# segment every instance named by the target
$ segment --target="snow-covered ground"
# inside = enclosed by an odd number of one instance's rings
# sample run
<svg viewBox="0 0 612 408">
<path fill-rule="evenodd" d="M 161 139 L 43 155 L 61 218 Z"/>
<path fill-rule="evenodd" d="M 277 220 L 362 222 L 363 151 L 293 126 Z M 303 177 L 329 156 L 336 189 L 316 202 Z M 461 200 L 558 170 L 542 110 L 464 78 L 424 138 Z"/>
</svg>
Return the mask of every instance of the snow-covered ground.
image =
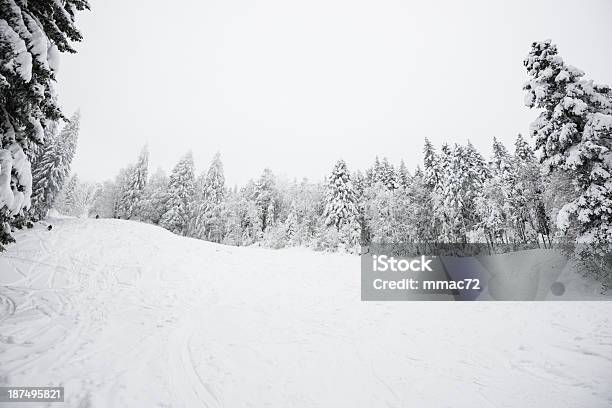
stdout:
<svg viewBox="0 0 612 408">
<path fill-rule="evenodd" d="M 274 250 L 228 247 L 176 236 L 159 228 L 134 222 L 115 220 L 52 219 L 53 229 L 49 232 L 43 225 L 17 234 L 18 243 L 0 255 L 0 385 L 65 385 L 67 403 L 50 406 L 91 407 L 608 407 L 612 404 L 612 302 L 463 302 L 360 302 L 359 257 L 316 253 L 305 250 Z"/>
</svg>

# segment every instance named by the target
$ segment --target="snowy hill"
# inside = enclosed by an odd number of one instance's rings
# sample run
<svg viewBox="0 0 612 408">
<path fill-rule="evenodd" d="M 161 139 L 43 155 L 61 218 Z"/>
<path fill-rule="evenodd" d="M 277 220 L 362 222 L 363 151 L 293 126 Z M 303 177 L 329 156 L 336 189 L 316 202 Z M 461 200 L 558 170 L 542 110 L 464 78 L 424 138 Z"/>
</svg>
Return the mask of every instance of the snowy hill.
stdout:
<svg viewBox="0 0 612 408">
<path fill-rule="evenodd" d="M 67 407 L 447 407 L 606 407 L 612 405 L 612 302 L 469 303 L 360 302 L 359 258 L 353 256 L 316 253 L 304 250 L 272 250 L 223 246 L 178 236 L 146 224 L 117 220 L 52 219 L 53 229 L 48 232 L 44 225 L 16 234 L 18 242 L 0 256 L 0 385 L 65 385 Z"/>
</svg>

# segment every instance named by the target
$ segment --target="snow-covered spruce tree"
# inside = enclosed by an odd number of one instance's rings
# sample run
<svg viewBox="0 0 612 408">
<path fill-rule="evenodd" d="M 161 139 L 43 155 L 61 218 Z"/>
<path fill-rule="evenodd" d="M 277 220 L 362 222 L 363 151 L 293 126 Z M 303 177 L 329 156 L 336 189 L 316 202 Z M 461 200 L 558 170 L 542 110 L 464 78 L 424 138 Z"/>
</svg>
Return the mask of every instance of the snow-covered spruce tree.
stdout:
<svg viewBox="0 0 612 408">
<path fill-rule="evenodd" d="M 300 183 L 293 184 L 291 197 L 281 198 L 282 201 L 286 201 L 287 214 L 284 220 L 285 228 L 284 228 L 287 245 L 296 246 L 307 246 L 314 243 L 315 237 L 322 224 L 323 204 L 323 190 L 324 186 L 320 183 L 310 183 L 307 179 L 303 179 Z M 281 214 L 281 221 L 283 217 Z"/>
<path fill-rule="evenodd" d="M 423 162 L 424 166 L 424 182 L 426 186 L 434 191 L 439 184 L 440 180 L 440 161 L 437 156 L 434 148 L 430 141 L 425 137 L 424 156 Z"/>
<path fill-rule="evenodd" d="M 224 231 L 224 218 L 223 216 L 226 192 L 225 187 L 225 180 L 220 153 L 217 151 L 206 174 L 198 183 L 198 188 L 202 191 L 196 192 L 197 201 L 193 203 L 193 220 L 194 224 L 192 236 L 203 239 L 215 242 L 222 242 Z"/>
<path fill-rule="evenodd" d="M 493 154 L 490 163 L 493 172 L 497 172 L 504 182 L 513 183 L 516 181 L 516 174 L 512 156 L 508 151 L 505 146 L 494 137 L 492 146 Z"/>
<path fill-rule="evenodd" d="M 524 64 L 530 77 L 524 87 L 526 92 L 525 103 L 528 107 L 542 110 L 531 126 L 530 133 L 535 139 L 542 163 L 547 171 L 568 171 L 577 193 L 576 199 L 564 205 L 557 218 L 558 227 L 567 232 L 575 225 L 577 242 L 609 244 L 612 240 L 612 94 L 608 86 L 595 85 L 592 81 L 584 79 L 583 71 L 566 64 L 558 54 L 557 47 L 549 41 L 534 42 Z"/>
<path fill-rule="evenodd" d="M 382 177 L 382 166 L 380 160 L 378 156 L 376 156 L 375 159 L 373 166 L 368 169 L 367 168 L 366 175 L 367 185 L 369 186 L 381 181 Z"/>
<path fill-rule="evenodd" d="M 540 169 L 534 151 L 520 133 L 515 142 L 514 162 L 516 166 L 517 178 L 513 195 L 514 206 L 517 213 L 519 222 L 518 226 L 523 229 L 518 231 L 524 242 L 534 242 L 539 245 L 540 241 L 544 245 L 550 244 L 550 238 L 551 230 L 549 217 L 545 208 L 544 199 L 544 185 Z"/>
<path fill-rule="evenodd" d="M 77 195 L 79 180 L 77 174 L 72 174 L 67 181 L 62 189 L 59 193 L 58 196 L 53 205 L 53 208 L 63 215 L 74 216 L 75 214 L 75 210 L 77 207 Z"/>
<path fill-rule="evenodd" d="M 470 180 L 473 185 L 475 185 L 474 189 L 477 190 L 478 189 L 478 185 L 483 183 L 486 179 L 490 177 L 490 170 L 484 158 L 473 145 L 469 140 L 465 149 L 466 157 L 465 156 L 467 169 L 469 173 Z"/>
<path fill-rule="evenodd" d="M 426 137 L 424 149 L 423 170 L 418 166 L 414 176 L 422 175 L 422 179 L 425 187 L 426 187 L 431 198 L 432 214 L 432 230 L 436 232 L 436 240 L 443 239 L 443 228 L 446 223 L 446 218 L 444 206 L 443 188 L 442 184 L 443 180 L 442 176 L 446 173 L 450 160 L 450 149 L 446 143 L 442 145 L 441 151 L 439 155 L 434 151 L 436 150 Z"/>
<path fill-rule="evenodd" d="M 476 225 L 480 222 L 476 208 L 476 200 L 482 193 L 482 188 L 487 179 L 490 177 L 490 172 L 485 160 L 469 140 L 467 146 L 463 149 L 465 154 L 463 162 L 464 181 L 465 185 L 464 189 L 465 195 L 464 201 L 463 214 L 468 232 L 476 229 Z"/>
<path fill-rule="evenodd" d="M 17 216 L 24 216 L 24 211 L 29 209 L 32 190 L 31 159 L 35 145 L 44 144 L 44 128 L 63 117 L 57 102 L 55 86 L 55 76 L 60 52 L 75 52 L 69 42 L 81 40 L 81 35 L 74 25 L 75 12 L 90 8 L 86 0 L 44 1 L 40 0 L 18 1 L 14 0 L 0 0 L 0 251 L 4 243 L 13 241 L 9 223 Z"/>
<path fill-rule="evenodd" d="M 136 162 L 130 169 L 125 178 L 124 183 L 121 187 L 121 193 L 117 205 L 121 218 L 126 219 L 130 219 L 134 218 L 141 219 L 139 215 L 140 211 L 141 202 L 147 182 L 148 174 L 148 168 L 149 156 L 148 147 L 144 146 Z"/>
<path fill-rule="evenodd" d="M 199 236 L 199 232 L 204 230 L 202 223 L 203 223 L 203 218 L 200 214 L 203 203 L 204 186 L 206 178 L 206 171 L 204 171 L 195 179 L 194 186 L 194 194 L 189 203 L 189 212 L 190 212 L 186 235 L 193 238 L 204 239 L 204 236 Z"/>
<path fill-rule="evenodd" d="M 299 238 L 298 233 L 299 226 L 298 211 L 295 203 L 292 203 L 291 208 L 290 206 L 289 214 L 285 223 L 286 241 L 287 239 L 288 244 L 292 246 L 299 242 Z"/>
<path fill-rule="evenodd" d="M 267 226 L 274 223 L 274 210 L 277 198 L 276 178 L 270 169 L 266 168 L 261 176 L 254 186 L 252 197 L 252 199 L 255 203 L 259 212 L 261 220 L 262 231 L 266 230 Z"/>
<path fill-rule="evenodd" d="M 189 207 L 190 202 L 194 194 L 194 165 L 192 153 L 190 152 L 183 156 L 174 168 L 169 179 L 168 192 L 167 210 L 162 216 L 159 225 L 176 234 L 185 235 L 188 227 L 190 214 Z"/>
<path fill-rule="evenodd" d="M 354 191 L 349 172 L 346 164 L 343 160 L 339 160 L 333 169 L 328 179 L 325 201 L 324 219 L 327 226 L 334 226 L 339 231 L 343 226 L 355 222 L 358 213 L 356 203 L 355 191 Z"/>
<path fill-rule="evenodd" d="M 406 167 L 404 160 L 401 160 L 399 168 L 397 172 L 397 179 L 398 187 L 401 188 L 406 188 L 410 185 L 410 181 L 411 177 L 409 172 Z"/>
<path fill-rule="evenodd" d="M 80 113 L 76 112 L 57 135 L 49 137 L 46 141 L 37 160 L 32 163 L 33 182 L 32 205 L 30 211 L 33 220 L 37 221 L 44 218 L 62 189 L 64 182 L 70 171 L 70 166 L 75 153 L 79 131 L 80 119 Z"/>
<path fill-rule="evenodd" d="M 47 125 L 44 130 L 44 144 L 33 145 L 30 151 L 30 158 L 32 173 L 33 175 L 37 165 L 38 161 L 40 161 L 44 155 L 45 151 L 48 147 L 49 142 L 57 138 L 60 131 L 62 127 L 64 121 L 51 121 L 47 122 Z M 32 198 L 34 194 L 33 191 Z"/>
<path fill-rule="evenodd" d="M 419 166 L 411 180 L 409 187 L 405 189 L 408 196 L 409 207 L 408 212 L 411 219 L 407 224 L 412 230 L 413 242 L 426 244 L 435 242 L 439 234 L 439 225 L 434 222 L 434 208 L 433 197 L 424 180 L 424 175 Z"/>
<path fill-rule="evenodd" d="M 358 169 L 353 175 L 352 179 L 355 195 L 357 212 L 357 216 L 356 218 L 360 228 L 360 242 L 366 244 L 371 241 L 371 231 L 370 227 L 371 221 L 369 217 L 371 213 L 369 210 L 369 202 L 370 200 L 369 193 L 372 186 L 376 185 L 369 182 L 368 177 L 363 175 Z"/>
<path fill-rule="evenodd" d="M 514 144 L 515 148 L 515 152 L 514 155 L 516 159 L 522 162 L 535 162 L 536 160 L 535 154 L 533 150 L 526 140 L 523 137 L 519 132 L 516 139 Z"/>
<path fill-rule="evenodd" d="M 250 181 L 249 184 L 238 191 L 229 194 L 226 201 L 227 205 L 227 218 L 226 233 L 222 243 L 238 246 L 245 245 L 250 245 L 260 240 L 263 234 L 261 223 L 261 218 L 255 202 L 248 198 L 253 196 L 254 182 Z"/>
<path fill-rule="evenodd" d="M 127 219 L 130 217 L 128 212 L 130 207 L 124 199 L 127 196 L 130 184 L 130 180 L 134 179 L 133 178 L 134 166 L 135 165 L 131 164 L 121 169 L 116 177 L 115 182 L 117 185 L 117 195 L 115 199 L 115 206 L 114 213 L 116 218 L 121 219 Z"/>
<path fill-rule="evenodd" d="M 385 156 L 381 161 L 378 156 L 376 156 L 374 165 L 366 170 L 365 180 L 365 187 L 368 187 L 374 184 L 379 183 L 385 186 L 386 188 L 391 190 L 399 187 L 398 177 L 394 167 L 389 162 Z"/>
<path fill-rule="evenodd" d="M 468 223 L 465 217 L 466 209 L 466 188 L 467 170 L 465 164 L 465 149 L 461 146 L 456 144 L 451 148 L 444 144 L 438 167 L 443 170 L 440 174 L 440 180 L 435 192 L 436 198 L 435 214 L 440 223 L 440 240 L 443 242 L 456 243 L 463 243 L 467 242 Z"/>
<path fill-rule="evenodd" d="M 421 165 L 417 165 L 417 169 L 416 167 L 414 177 L 424 177 L 424 173 L 420 166 Z"/>
<path fill-rule="evenodd" d="M 151 175 L 145 187 L 143 194 L 139 211 L 139 216 L 142 221 L 158 225 L 162 216 L 167 210 L 167 199 L 168 201 L 167 189 L 169 181 L 167 174 L 159 167 L 156 172 Z"/>
<path fill-rule="evenodd" d="M 425 154 L 427 169 L 423 178 L 423 182 L 431 195 L 435 225 L 434 230 L 439 232 L 438 237 L 440 241 L 452 243 L 465 243 L 478 237 L 472 236 L 480 220 L 476 208 L 476 203 L 484 182 L 490 176 L 482 156 L 469 141 L 466 147 L 456 144 L 451 148 L 446 144 L 442 146 L 440 155 L 435 155 L 432 145 L 426 142 Z"/>
<path fill-rule="evenodd" d="M 395 192 L 399 190 L 390 189 L 381 183 L 377 183 L 365 189 L 364 195 L 365 217 L 367 221 L 367 227 L 372 241 L 379 243 L 397 242 L 399 238 L 398 229 L 402 227 L 403 222 L 396 217 L 396 196 Z"/>
<path fill-rule="evenodd" d="M 126 187 L 128 184 L 127 180 L 131 177 L 131 173 L 133 170 L 133 165 L 127 165 L 129 166 L 120 169 L 114 180 L 115 188 L 115 194 L 113 198 L 113 218 L 121 219 L 125 217 L 125 208 L 121 204 L 120 200 L 125 194 Z"/>
<path fill-rule="evenodd" d="M 480 220 L 477 226 L 484 235 L 487 243 L 492 247 L 499 243 L 504 243 L 507 235 L 507 217 L 503 190 L 505 187 L 498 176 L 495 175 L 486 180 L 482 187 L 481 193 L 476 199 L 476 210 Z"/>
<path fill-rule="evenodd" d="M 492 146 L 493 154 L 489 163 L 490 177 L 482 185 L 482 193 L 477 199 L 477 212 L 480 218 L 478 226 L 484 234 L 488 243 L 493 246 L 499 244 L 517 243 L 517 236 L 516 232 L 519 221 L 519 213 L 515 196 L 516 192 L 517 174 L 514 159 L 503 144 L 494 137 Z"/>
<path fill-rule="evenodd" d="M 379 177 L 378 182 L 382 183 L 387 189 L 392 190 L 399 188 L 399 184 L 397 180 L 397 175 L 394 166 L 388 162 L 388 160 L 385 156 L 381 164 Z"/>
</svg>

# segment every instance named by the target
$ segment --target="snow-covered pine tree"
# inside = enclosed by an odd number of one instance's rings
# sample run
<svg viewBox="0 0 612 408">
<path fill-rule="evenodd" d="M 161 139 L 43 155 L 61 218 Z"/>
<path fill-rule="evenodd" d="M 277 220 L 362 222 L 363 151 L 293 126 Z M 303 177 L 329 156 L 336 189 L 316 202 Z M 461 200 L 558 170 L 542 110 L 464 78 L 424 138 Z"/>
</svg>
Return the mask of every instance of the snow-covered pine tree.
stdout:
<svg viewBox="0 0 612 408">
<path fill-rule="evenodd" d="M 431 198 L 432 230 L 437 233 L 436 240 L 444 239 L 447 224 L 443 190 L 444 177 L 447 173 L 450 160 L 450 149 L 446 143 L 442 145 L 441 151 L 439 155 L 435 152 L 434 148 L 427 138 L 425 140 L 424 153 L 423 170 L 418 166 L 415 173 L 415 177 L 422 176 L 423 185 L 427 188 L 428 194 Z"/>
<path fill-rule="evenodd" d="M 490 171 L 486 162 L 482 155 L 478 151 L 473 145 L 469 140 L 465 149 L 466 157 L 466 165 L 469 172 L 470 177 L 475 190 L 477 190 L 479 185 L 483 183 L 486 179 L 490 177 Z"/>
<path fill-rule="evenodd" d="M 353 223 L 356 219 L 358 213 L 356 205 L 356 199 L 349 172 L 346 164 L 343 160 L 339 160 L 333 169 L 328 179 L 325 203 L 324 217 L 326 226 L 334 226 L 339 230 L 345 225 Z"/>
<path fill-rule="evenodd" d="M 130 207 L 129 203 L 124 199 L 128 195 L 129 187 L 133 178 L 134 169 L 134 165 L 131 164 L 123 168 L 122 168 L 116 178 L 117 188 L 117 196 L 115 202 L 115 214 L 116 218 L 123 219 L 128 219 L 130 215 Z"/>
<path fill-rule="evenodd" d="M 380 166 L 379 176 L 377 181 L 381 183 L 389 190 L 393 190 L 398 188 L 399 184 L 397 180 L 397 175 L 395 169 L 393 165 L 389 163 L 388 158 L 384 157 Z"/>
<path fill-rule="evenodd" d="M 64 126 L 59 134 L 54 137 L 51 135 L 45 142 L 37 159 L 33 164 L 33 182 L 32 205 L 30 211 L 33 220 L 36 221 L 42 219 L 46 216 L 48 211 L 53 205 L 56 198 L 61 191 L 67 176 L 70 172 L 70 166 L 75 153 L 80 125 L 80 113 L 76 112 Z"/>
<path fill-rule="evenodd" d="M 543 196 L 544 188 L 540 167 L 537 162 L 534 151 L 520 133 L 515 142 L 514 162 L 516 166 L 517 178 L 513 195 L 514 208 L 517 213 L 519 235 L 524 242 L 534 242 L 539 245 L 540 241 L 544 245 L 550 242 L 550 232 L 549 217 L 545 209 Z"/>
<path fill-rule="evenodd" d="M 122 194 L 119 198 L 118 207 L 122 219 L 130 219 L 134 218 L 141 219 L 139 215 L 141 202 L 142 197 L 146 186 L 148 175 L 148 167 L 149 157 L 148 146 L 144 146 L 135 164 L 130 167 L 130 171 L 126 174 L 125 183 L 121 188 Z"/>
<path fill-rule="evenodd" d="M 224 173 L 220 153 L 216 152 L 206 175 L 198 181 L 198 185 L 201 191 L 196 193 L 198 200 L 194 204 L 194 223 L 193 236 L 198 238 L 216 242 L 221 242 L 223 238 L 225 220 L 222 216 L 224 209 L 224 203 L 226 194 Z"/>
<path fill-rule="evenodd" d="M 512 156 L 501 142 L 493 138 L 493 154 L 489 163 L 490 176 L 482 185 L 482 194 L 477 199 L 477 213 L 481 219 L 478 225 L 484 233 L 490 245 L 503 244 L 524 244 L 532 241 L 527 232 L 526 200 L 519 183 L 519 168 L 518 159 Z"/>
<path fill-rule="evenodd" d="M 121 199 L 125 194 L 127 184 L 128 186 L 128 181 L 131 177 L 131 173 L 133 170 L 133 165 L 128 165 L 127 167 L 121 168 L 116 176 L 114 181 L 115 187 L 115 195 L 113 198 L 113 217 L 120 219 L 125 218 L 125 206 L 121 203 Z"/>
<path fill-rule="evenodd" d="M 226 233 L 223 240 L 224 243 L 232 245 L 249 245 L 260 240 L 263 235 L 260 216 L 258 207 L 252 199 L 255 183 L 251 180 L 247 185 L 236 192 L 233 192 L 228 195 L 226 203 L 227 211 L 227 217 Z"/>
<path fill-rule="evenodd" d="M 474 230 L 480 220 L 476 208 L 476 200 L 482 192 L 482 187 L 486 180 L 491 176 L 487 165 L 484 159 L 469 140 L 467 146 L 462 149 L 464 154 L 462 167 L 463 171 L 463 180 L 464 186 L 462 190 L 465 193 L 463 201 L 462 217 L 464 218 L 466 225 L 467 232 Z"/>
<path fill-rule="evenodd" d="M 547 171 L 568 171 L 572 176 L 578 197 L 564 206 L 557 216 L 557 224 L 563 231 L 569 231 L 573 224 L 577 228 L 577 242 L 609 244 L 612 240 L 612 95 L 609 86 L 595 85 L 592 81 L 584 79 L 584 72 L 566 64 L 558 54 L 557 47 L 549 41 L 534 42 L 524 64 L 530 78 L 523 88 L 526 92 L 525 103 L 528 107 L 541 109 L 539 116 L 531 125 L 530 133 L 536 140 L 536 148 Z"/>
<path fill-rule="evenodd" d="M 443 242 L 456 243 L 467 243 L 468 221 L 465 217 L 466 211 L 467 181 L 468 175 L 465 160 L 465 149 L 456 143 L 451 149 L 448 145 L 443 145 L 440 157 L 440 162 L 438 168 L 443 169 L 440 175 L 439 187 L 435 193 L 437 200 L 435 208 L 436 214 L 436 218 L 441 222 L 440 233 L 441 231 L 440 240 Z"/>
<path fill-rule="evenodd" d="M 371 175 L 371 184 L 373 184 L 381 181 L 382 177 L 382 164 L 378 156 L 375 157 L 375 162 L 372 168 Z"/>
<path fill-rule="evenodd" d="M 365 192 L 363 202 L 366 224 L 371 240 L 376 242 L 383 243 L 393 242 L 395 235 L 395 228 L 399 226 L 393 216 L 394 204 L 394 190 L 387 188 L 383 183 L 379 182 L 367 188 Z"/>
<path fill-rule="evenodd" d="M 75 210 L 77 206 L 77 195 L 79 179 L 77 174 L 72 174 L 69 178 L 60 192 L 58 196 L 53 205 L 53 208 L 63 215 L 75 216 Z"/>
<path fill-rule="evenodd" d="M 276 225 L 276 213 L 275 208 L 274 201 L 270 201 L 270 202 L 267 209 L 266 210 L 266 230 L 270 229 Z"/>
<path fill-rule="evenodd" d="M 518 178 L 513 157 L 508 151 L 505 146 L 494 137 L 492 146 L 493 154 L 489 164 L 494 180 L 493 185 L 496 186 L 490 190 L 496 195 L 488 198 L 495 202 L 496 211 L 500 212 L 499 216 L 503 224 L 499 226 L 499 230 L 503 233 L 499 238 L 501 242 L 506 244 L 517 240 L 517 223 L 519 223 L 519 212 L 518 208 L 523 204 L 517 202 L 515 196 L 517 179 Z"/>
<path fill-rule="evenodd" d="M 69 42 L 81 40 L 81 36 L 74 24 L 75 12 L 90 8 L 86 0 L 74 0 L 56 1 L 32 0 L 28 1 L 4 0 L 0 2 L 0 251 L 3 243 L 12 241 L 9 222 L 16 216 L 23 216 L 25 210 L 29 209 L 32 190 L 32 179 L 30 159 L 33 155 L 34 146 L 44 143 L 44 130 L 48 123 L 63 118 L 56 97 L 55 77 L 58 66 L 59 52 L 74 52 Z"/>
<path fill-rule="evenodd" d="M 163 169 L 159 168 L 150 177 L 145 187 L 142 198 L 139 213 L 140 219 L 146 222 L 158 225 L 162 216 L 167 210 L 167 199 L 168 201 L 167 189 L 169 181 L 167 176 Z"/>
<path fill-rule="evenodd" d="M 47 145 L 51 145 L 53 140 L 57 138 L 60 131 L 62 127 L 64 121 L 60 120 L 61 121 L 48 121 L 46 126 L 44 130 L 44 144 L 33 145 L 30 151 L 30 158 L 32 173 L 34 176 L 34 171 L 37 167 L 37 163 L 41 160 L 45 151 L 50 147 Z M 34 194 L 34 184 L 33 186 L 32 201 Z"/>
<path fill-rule="evenodd" d="M 486 180 L 482 187 L 482 192 L 476 199 L 476 208 L 479 218 L 479 222 L 477 226 L 484 235 L 487 242 L 490 246 L 494 246 L 499 243 L 505 243 L 506 239 L 507 219 L 503 189 L 505 188 L 499 176 L 496 174 Z"/>
<path fill-rule="evenodd" d="M 430 141 L 425 137 L 424 156 L 423 162 L 424 166 L 424 182 L 427 187 L 434 191 L 439 184 L 440 180 L 440 160 L 437 156 L 434 148 Z"/>
<path fill-rule="evenodd" d="M 277 190 L 276 185 L 276 180 L 274 175 L 270 169 L 266 168 L 261 176 L 254 186 L 253 194 L 252 198 L 256 205 L 260 214 L 262 230 L 265 230 L 269 224 L 273 224 L 274 220 L 274 211 L 273 211 L 276 201 Z"/>
<path fill-rule="evenodd" d="M 415 171 L 414 177 L 420 177 L 424 178 L 424 173 L 420 166 L 421 165 L 417 165 L 417 167 Z"/>
<path fill-rule="evenodd" d="M 360 170 L 358 170 L 353 173 L 351 180 L 352 180 L 356 198 L 359 199 L 363 193 L 364 191 L 368 186 L 366 179 L 366 178 Z"/>
<path fill-rule="evenodd" d="M 353 188 L 354 188 L 357 212 L 358 213 L 356 218 L 360 228 L 360 241 L 363 243 L 369 243 L 371 239 L 370 221 L 368 215 L 368 202 L 371 198 L 368 191 L 376 184 L 372 184 L 367 180 L 371 179 L 367 176 L 365 176 L 358 170 L 352 175 Z"/>
<path fill-rule="evenodd" d="M 204 233 L 203 217 L 204 195 L 204 188 L 206 177 L 206 171 L 204 171 L 195 179 L 194 186 L 194 194 L 189 204 L 189 211 L 190 213 L 186 236 L 201 239 L 205 239 L 204 235 L 200 236 L 200 232 Z"/>
<path fill-rule="evenodd" d="M 159 225 L 176 234 L 185 235 L 190 219 L 189 205 L 194 193 L 194 169 L 193 154 L 190 152 L 181 158 L 174 168 L 169 178 L 167 207 L 167 211 L 162 216 Z"/>
<path fill-rule="evenodd" d="M 397 172 L 397 178 L 398 186 L 405 189 L 406 188 L 410 185 L 410 181 L 411 177 L 409 172 L 406 167 L 404 160 L 402 158 L 399 168 Z"/>
<path fill-rule="evenodd" d="M 535 154 L 533 150 L 526 140 L 522 137 L 523 136 L 519 133 L 515 141 L 515 152 L 514 154 L 516 158 L 522 162 L 535 162 L 536 160 Z"/>
<path fill-rule="evenodd" d="M 494 137 L 492 147 L 493 153 L 490 164 L 492 168 L 492 171 L 499 173 L 502 178 L 502 180 L 511 183 L 516 182 L 516 175 L 514 167 L 513 159 L 505 146 Z"/>
<path fill-rule="evenodd" d="M 409 228 L 413 230 L 412 234 L 415 243 L 433 243 L 439 238 L 439 224 L 434 221 L 434 208 L 433 197 L 424 180 L 424 174 L 418 165 L 415 173 L 410 182 L 410 187 L 405 190 L 408 195 L 409 208 L 408 211 L 411 219 L 408 223 Z"/>
<path fill-rule="evenodd" d="M 289 212 L 286 222 L 285 220 L 286 230 L 285 228 L 286 234 L 286 238 L 289 245 L 295 245 L 296 243 L 296 236 L 298 233 L 299 224 L 298 213 L 295 203 L 291 204 Z"/>
</svg>

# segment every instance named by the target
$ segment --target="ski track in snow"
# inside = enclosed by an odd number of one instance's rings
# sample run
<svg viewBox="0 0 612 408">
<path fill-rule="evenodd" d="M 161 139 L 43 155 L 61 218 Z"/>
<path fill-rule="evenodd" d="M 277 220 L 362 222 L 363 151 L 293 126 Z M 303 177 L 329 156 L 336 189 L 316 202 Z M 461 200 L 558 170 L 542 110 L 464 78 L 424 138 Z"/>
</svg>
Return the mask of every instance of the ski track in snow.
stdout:
<svg viewBox="0 0 612 408">
<path fill-rule="evenodd" d="M 360 302 L 359 258 L 355 256 L 317 253 L 300 249 L 276 250 L 228 247 L 177 236 L 154 226 L 121 220 L 52 219 L 53 231 L 40 227 L 16 233 L 18 242 L 0 255 L 0 385 L 42 386 L 64 385 L 66 404 L 42 404 L 37 406 L 96 407 L 559 407 L 612 407 L 612 302 L 467 303 L 435 302 Z"/>
</svg>

